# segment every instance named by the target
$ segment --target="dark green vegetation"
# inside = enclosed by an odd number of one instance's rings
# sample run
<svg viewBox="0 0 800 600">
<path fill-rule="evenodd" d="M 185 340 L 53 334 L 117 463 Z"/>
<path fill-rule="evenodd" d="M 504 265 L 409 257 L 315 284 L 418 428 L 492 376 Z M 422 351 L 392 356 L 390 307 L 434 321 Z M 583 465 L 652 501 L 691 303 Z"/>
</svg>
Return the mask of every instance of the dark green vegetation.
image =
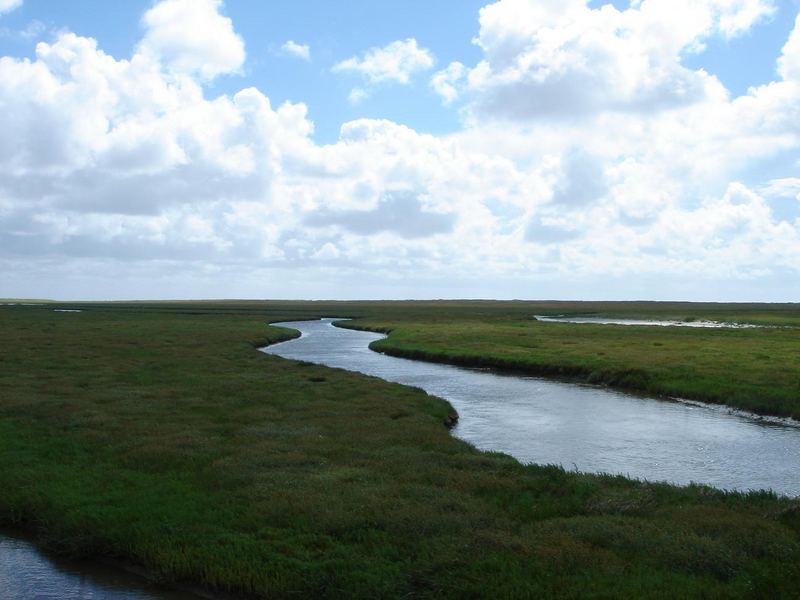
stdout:
<svg viewBox="0 0 800 600">
<path fill-rule="evenodd" d="M 523 466 L 506 456 L 479 452 L 451 437 L 442 423 L 448 418 L 449 406 L 417 390 L 350 373 L 280 359 L 257 352 L 255 345 L 286 338 L 292 332 L 266 327 L 264 322 L 333 315 L 369 317 L 365 326 L 392 328 L 404 344 L 434 325 L 444 337 L 482 325 L 485 337 L 518 329 L 526 337 L 545 325 L 525 322 L 525 315 L 544 311 L 516 303 L 352 303 L 226 303 L 92 304 L 81 313 L 55 313 L 48 307 L 2 307 L 0 317 L 0 521 L 29 528 L 48 546 L 71 554 L 116 557 L 142 566 L 165 580 L 199 582 L 210 588 L 269 597 L 795 597 L 800 586 L 800 503 L 765 493 L 728 494 L 701 487 L 682 488 L 567 472 L 555 467 Z M 547 325 L 572 337 L 576 330 Z"/>
</svg>

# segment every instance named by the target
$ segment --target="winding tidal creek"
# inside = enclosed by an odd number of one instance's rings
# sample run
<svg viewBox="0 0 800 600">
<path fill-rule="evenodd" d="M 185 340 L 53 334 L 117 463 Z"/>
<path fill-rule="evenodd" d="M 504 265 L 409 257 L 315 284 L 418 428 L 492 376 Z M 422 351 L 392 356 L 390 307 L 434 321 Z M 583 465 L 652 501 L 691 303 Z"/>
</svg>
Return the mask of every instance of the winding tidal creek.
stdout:
<svg viewBox="0 0 800 600">
<path fill-rule="evenodd" d="M 786 496 L 800 496 L 800 427 L 786 422 L 764 420 L 730 411 L 723 407 L 639 397 L 599 387 L 397 358 L 370 351 L 367 345 L 385 336 L 334 327 L 330 318 L 319 321 L 286 322 L 277 324 L 299 330 L 303 337 L 261 349 L 266 353 L 353 371 L 420 388 L 451 403 L 460 415 L 452 434 L 481 449 L 504 452 L 524 463 L 556 464 L 586 472 L 604 472 L 657 481 L 685 484 L 693 481 L 728 490 L 771 489 Z M 0 598 L 154 600 L 176 600 L 196 597 L 187 593 L 165 591 L 122 571 L 93 563 L 56 560 L 45 555 L 27 541 L 0 533 Z"/>
<path fill-rule="evenodd" d="M 460 416 L 452 434 L 482 449 L 507 453 L 524 463 L 555 464 L 585 472 L 621 474 L 635 478 L 683 484 L 694 482 L 731 490 L 769 489 L 786 496 L 800 496 L 800 426 L 786 422 L 765 420 L 717 406 L 641 397 L 600 387 L 398 358 L 371 351 L 367 345 L 386 336 L 334 327 L 331 319 L 275 324 L 301 331 L 302 337 L 261 349 L 269 354 L 341 368 L 424 389 L 427 393 L 449 400 Z"/>
</svg>

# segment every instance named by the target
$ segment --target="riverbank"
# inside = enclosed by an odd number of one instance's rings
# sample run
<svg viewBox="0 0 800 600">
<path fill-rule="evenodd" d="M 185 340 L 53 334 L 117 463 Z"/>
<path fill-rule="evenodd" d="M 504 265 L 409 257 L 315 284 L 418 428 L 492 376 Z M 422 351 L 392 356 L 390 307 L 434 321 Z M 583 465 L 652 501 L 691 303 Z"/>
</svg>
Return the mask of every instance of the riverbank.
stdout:
<svg viewBox="0 0 800 600">
<path fill-rule="evenodd" d="M 474 367 L 492 368 L 541 376 L 559 377 L 621 389 L 725 405 L 755 414 L 800 419 L 800 328 L 750 328 L 730 329 L 583 324 L 544 322 L 527 319 L 456 318 L 445 321 L 429 319 L 405 320 L 375 317 L 339 323 L 343 327 L 389 333 L 388 337 L 372 344 L 374 350 L 400 357 Z"/>
<path fill-rule="evenodd" d="M 477 597 L 713 597 L 792 596 L 800 584 L 800 511 L 799 503 L 764 493 L 734 494 L 701 487 L 684 488 L 566 472 L 558 467 L 524 466 L 504 455 L 481 452 L 451 437 L 443 425 L 450 407 L 420 391 L 347 372 L 266 356 L 253 347 L 287 338 L 292 332 L 264 327 L 265 322 L 348 313 L 326 304 L 208 304 L 175 306 L 83 305 L 81 313 L 56 313 L 47 309 L 7 307 L 0 314 L 0 341 L 5 349 L 0 366 L 0 519 L 37 532 L 41 543 L 66 555 L 111 557 L 132 562 L 165 581 L 197 583 L 209 589 L 265 597 Z"/>
<path fill-rule="evenodd" d="M 289 359 L 304 360 L 334 368 L 342 368 L 420 389 L 451 402 L 460 415 L 452 434 L 482 450 L 507 453 L 524 464 L 558 464 L 579 472 L 622 474 L 628 477 L 686 485 L 693 482 L 723 489 L 742 491 L 764 489 L 789 497 L 800 497 L 800 425 L 771 425 L 754 416 L 740 416 L 722 407 L 690 401 L 672 402 L 561 380 L 512 374 L 495 370 L 469 368 L 401 358 L 367 350 L 367 346 L 384 335 L 333 326 L 334 319 L 277 324 L 303 332 L 301 338 L 268 347 L 262 351 Z"/>
</svg>

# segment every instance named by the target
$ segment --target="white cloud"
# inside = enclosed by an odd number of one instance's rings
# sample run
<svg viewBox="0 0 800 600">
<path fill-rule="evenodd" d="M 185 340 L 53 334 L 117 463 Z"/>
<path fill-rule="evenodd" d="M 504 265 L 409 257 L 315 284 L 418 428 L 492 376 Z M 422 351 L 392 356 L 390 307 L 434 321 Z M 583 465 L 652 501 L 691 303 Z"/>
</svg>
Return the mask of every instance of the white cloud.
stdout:
<svg viewBox="0 0 800 600">
<path fill-rule="evenodd" d="M 287 40 L 281 47 L 282 51 L 286 54 L 306 61 L 310 61 L 310 49 L 308 45 L 304 44 L 300 44 L 291 40 Z"/>
<path fill-rule="evenodd" d="M 786 177 L 772 180 L 762 187 L 760 191 L 765 197 L 788 198 L 793 198 L 800 201 L 800 178 L 796 177 Z"/>
<path fill-rule="evenodd" d="M 240 69 L 245 59 L 244 41 L 235 33 L 230 19 L 220 14 L 222 0 L 161 0 L 145 13 L 142 19 L 145 34 L 139 45 L 138 52 L 142 55 L 161 62 L 173 73 L 181 75 L 199 75 L 202 79 L 209 80 L 221 74 L 234 73 Z"/>
<path fill-rule="evenodd" d="M 717 27 L 724 36 L 730 38 L 735 37 L 747 32 L 753 25 L 772 17 L 777 11 L 774 0 L 718 0 L 710 3 L 712 10 L 716 10 Z"/>
<path fill-rule="evenodd" d="M 369 92 L 363 88 L 357 87 L 352 88 L 348 95 L 348 101 L 354 105 L 358 104 L 369 96 Z"/>
<path fill-rule="evenodd" d="M 800 83 L 800 13 L 796 18 L 794 27 L 787 42 L 783 47 L 781 56 L 778 61 L 778 69 L 779 73 L 784 80 L 791 80 Z"/>
<path fill-rule="evenodd" d="M 370 49 L 360 58 L 354 56 L 338 63 L 332 68 L 332 72 L 348 72 L 361 75 L 370 84 L 393 83 L 408 84 L 412 75 L 417 72 L 429 69 L 434 65 L 434 58 L 429 50 L 419 47 L 416 40 L 412 38 L 404 40 L 398 40 L 380 48 L 376 47 Z"/>
<path fill-rule="evenodd" d="M 480 10 L 480 32 L 475 42 L 485 51 L 485 58 L 468 72 L 468 86 L 474 97 L 474 110 L 482 117 L 531 119 L 573 114 L 589 114 L 605 110 L 629 110 L 652 111 L 688 105 L 719 93 L 720 83 L 705 71 L 688 69 L 681 64 L 682 53 L 701 50 L 707 37 L 716 34 L 731 37 L 742 34 L 774 12 L 773 3 L 763 0 L 644 0 L 621 12 L 609 4 L 593 9 L 583 0 L 554 1 L 502 0 Z"/>
<path fill-rule="evenodd" d="M 10 12 L 23 5 L 23 0 L 0 0 L 0 15 Z"/>
<path fill-rule="evenodd" d="M 199 80 L 165 71 L 152 52 L 140 49 L 130 60 L 117 60 L 97 49 L 96 41 L 65 32 L 53 44 L 38 43 L 35 61 L 0 58 L 0 126 L 6 134 L 0 140 L 0 198 L 8 224 L 0 247 L 17 254 L 52 254 L 109 256 L 121 259 L 209 256 L 214 253 L 230 254 L 249 244 L 264 245 L 264 240 L 252 241 L 239 206 L 254 202 L 270 203 L 272 180 L 282 168 L 281 161 L 300 151 L 312 129 L 303 105 L 286 104 L 274 109 L 264 95 L 252 88 L 212 99 L 204 98 L 202 68 L 194 70 Z"/>
<path fill-rule="evenodd" d="M 465 100 L 473 112 L 506 118 L 473 120 L 461 131 L 445 136 L 427 135 L 388 120 L 358 119 L 342 124 L 338 141 L 320 146 L 311 139 L 313 128 L 303 104 L 274 105 L 256 88 L 214 96 L 207 79 L 242 67 L 242 42 L 215 2 L 184 4 L 171 1 L 152 7 L 159 19 L 145 19 L 145 38 L 125 60 L 104 53 L 93 39 L 65 32 L 50 43 L 39 43 L 33 59 L 0 58 L 0 239 L 1 295 L 24 295 L 20 289 L 41 290 L 34 281 L 59 281 L 47 294 L 84 295 L 91 279 L 104 294 L 152 295 L 474 295 L 481 284 L 484 295 L 542 296 L 542 281 L 650 280 L 660 284 L 688 277 L 703 295 L 714 280 L 781 278 L 797 282 L 800 269 L 800 202 L 795 160 L 800 152 L 800 85 L 795 74 L 799 23 L 782 51 L 781 78 L 732 100 L 713 76 L 684 70 L 678 56 L 711 35 L 738 35 L 759 18 L 753 11 L 760 3 L 673 3 L 674 19 L 662 3 L 645 0 L 628 11 L 588 10 L 583 2 L 505 2 L 481 13 L 481 41 L 485 54 L 487 88 L 475 86 L 476 70 L 453 62 L 430 81 L 444 101 Z M 594 103 L 576 119 L 542 119 L 521 103 L 515 111 L 486 103 L 512 90 L 533 94 L 555 89 L 557 76 L 585 83 Z M 356 60 L 366 93 L 385 82 L 403 82 L 391 60 L 374 58 L 381 48 Z M 656 106 L 670 110 L 642 110 L 644 99 L 666 81 L 701 81 L 702 94 Z M 178 31 L 188 10 L 215 32 L 209 39 L 176 37 L 167 45 L 164 32 Z M 590 70 L 629 76 L 623 90 L 601 91 Z M 110 270 L 125 271 L 140 288 L 109 288 Z M 227 37 L 240 56 L 220 50 L 219 39 Z M 756 167 L 769 161 L 770 177 L 760 182 Z M 692 25 L 689 32 L 672 31 L 682 18 Z M 611 25 L 626 25 L 634 40 L 623 37 Z M 560 116 L 575 116 L 574 106 L 567 106 Z"/>
<path fill-rule="evenodd" d="M 459 96 L 459 88 L 466 73 L 466 69 L 464 65 L 457 61 L 453 61 L 446 68 L 435 73 L 431 78 L 431 85 L 436 93 L 442 98 L 443 104 L 448 105 L 454 102 Z"/>
</svg>

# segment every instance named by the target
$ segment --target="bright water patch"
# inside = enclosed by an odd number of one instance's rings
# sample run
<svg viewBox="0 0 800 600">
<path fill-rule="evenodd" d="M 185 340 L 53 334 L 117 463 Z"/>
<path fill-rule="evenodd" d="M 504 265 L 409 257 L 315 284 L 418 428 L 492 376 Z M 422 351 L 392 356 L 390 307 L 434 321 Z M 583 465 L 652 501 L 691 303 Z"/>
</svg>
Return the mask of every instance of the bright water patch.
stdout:
<svg viewBox="0 0 800 600">
<path fill-rule="evenodd" d="M 559 464 L 568 469 L 619 474 L 656 481 L 663 480 L 679 484 L 695 482 L 726 489 L 770 489 L 787 496 L 800 496 L 800 427 L 787 423 L 767 422 L 717 406 L 652 399 L 593 386 L 396 358 L 368 350 L 368 344 L 384 335 L 334 327 L 331 320 L 278 323 L 299 330 L 303 337 L 264 348 L 265 353 L 356 371 L 406 385 L 419 387 L 431 394 L 447 399 L 460 414 L 453 434 L 481 449 L 508 453 L 524 463 Z"/>
<path fill-rule="evenodd" d="M 537 321 L 544 322 L 574 323 L 577 324 L 608 324 L 638 326 L 671 326 L 701 328 L 731 328 L 735 329 L 760 328 L 770 327 L 761 325 L 743 323 L 711 321 L 705 320 L 684 321 L 672 320 L 657 320 L 593 317 L 544 316 L 540 315 L 533 316 Z"/>
</svg>

